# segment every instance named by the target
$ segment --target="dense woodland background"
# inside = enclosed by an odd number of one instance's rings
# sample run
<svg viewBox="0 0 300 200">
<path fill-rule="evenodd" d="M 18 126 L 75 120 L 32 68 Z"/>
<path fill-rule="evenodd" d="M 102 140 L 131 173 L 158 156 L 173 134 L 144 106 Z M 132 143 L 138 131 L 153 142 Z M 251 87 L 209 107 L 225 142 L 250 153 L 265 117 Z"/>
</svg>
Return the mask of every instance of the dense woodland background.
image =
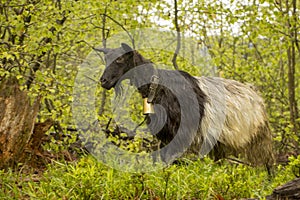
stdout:
<svg viewBox="0 0 300 200">
<path fill-rule="evenodd" d="M 299 110 L 300 88 L 299 82 L 300 72 L 300 2 L 296 0 L 246 0 L 218 1 L 214 0 L 198 1 L 189 0 L 159 1 L 123 1 L 103 0 L 99 1 L 61 0 L 7 0 L 0 3 L 0 120 L 0 168 L 4 169 L 0 189 L 4 194 L 9 194 L 13 197 L 41 197 L 48 194 L 52 198 L 67 198 L 73 195 L 82 198 L 112 197 L 119 198 L 142 198 L 155 199 L 180 198 L 221 199 L 223 195 L 229 199 L 245 197 L 262 197 L 279 185 L 293 178 L 299 164 L 300 122 Z M 177 169 L 171 168 L 155 175 L 125 175 L 94 162 L 92 158 L 82 158 L 77 166 L 69 166 L 65 161 L 79 159 L 77 154 L 70 153 L 77 144 L 77 133 L 72 114 L 73 92 L 75 79 L 79 69 L 91 54 L 99 60 L 99 71 L 90 77 L 97 80 L 104 65 L 99 54 L 93 54 L 92 47 L 117 47 L 124 41 L 140 50 L 145 57 L 151 59 L 154 63 L 167 65 L 177 69 L 185 70 L 194 75 L 214 75 L 254 84 L 264 97 L 274 138 L 274 152 L 278 162 L 276 166 L 281 174 L 273 183 L 267 183 L 255 169 L 250 170 L 244 166 L 232 167 L 230 163 L 222 166 L 215 166 L 209 161 L 190 164 L 187 168 L 181 166 Z M 59 171 L 49 168 L 44 179 L 49 181 L 51 176 L 58 177 L 46 187 L 40 178 L 20 181 L 10 169 L 22 167 L 24 163 L 37 167 L 51 163 Z M 100 120 L 108 121 L 110 113 L 109 105 L 112 93 L 103 91 L 99 86 L 97 106 Z M 201 180 L 209 178 L 214 181 L 200 186 L 203 190 L 192 187 L 186 183 L 198 184 L 196 178 L 187 181 L 185 171 L 196 170 Z M 95 176 L 106 176 L 105 191 L 99 194 L 91 188 L 96 187 L 100 192 L 103 187 L 87 181 L 99 181 Z M 161 30 L 168 30 L 161 35 L 170 37 L 166 41 L 168 49 L 158 48 L 162 40 L 158 38 Z M 184 186 L 180 184 L 172 185 L 171 173 L 175 170 L 177 174 L 177 179 L 185 180 Z M 65 193 L 53 192 L 60 184 L 59 177 L 65 182 Z M 160 182 L 151 178 L 160 176 L 164 191 L 151 185 Z M 129 187 L 135 192 L 118 194 L 118 191 Z M 115 180 L 125 180 L 119 182 L 120 189 L 113 185 Z M 133 113 L 138 113 L 141 108 L 133 106 Z M 139 32 L 146 32 L 150 35 L 141 37 Z M 29 192 L 22 193 L 20 187 L 27 188 Z M 258 181 L 246 184 L 253 177 Z M 228 173 L 224 180 L 218 177 Z M 74 189 L 79 180 L 79 190 Z M 80 175 L 80 171 L 86 174 L 84 178 Z M 236 188 L 244 188 L 243 193 Z M 250 177 L 246 180 L 240 180 L 244 177 Z M 62 176 L 61 171 L 68 172 Z M 256 188 L 254 192 L 249 188 Z M 69 179 L 72 173 L 74 178 Z"/>
</svg>

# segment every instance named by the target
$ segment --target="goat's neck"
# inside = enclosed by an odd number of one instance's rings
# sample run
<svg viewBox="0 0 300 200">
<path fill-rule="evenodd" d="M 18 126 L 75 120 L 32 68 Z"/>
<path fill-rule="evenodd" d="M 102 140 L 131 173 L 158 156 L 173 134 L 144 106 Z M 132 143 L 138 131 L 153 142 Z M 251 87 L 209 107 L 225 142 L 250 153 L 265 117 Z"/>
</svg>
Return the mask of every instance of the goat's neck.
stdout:
<svg viewBox="0 0 300 200">
<path fill-rule="evenodd" d="M 136 75 L 135 80 L 134 79 L 133 84 L 137 87 L 139 92 L 142 96 L 144 98 L 148 97 L 150 91 L 149 88 L 151 84 L 152 76 L 155 75 L 157 76 L 158 74 L 157 70 L 153 67 L 152 63 L 149 63 L 149 65 L 146 70 L 140 71 L 140 73 Z M 147 83 L 143 85 L 139 84 L 140 82 Z"/>
</svg>

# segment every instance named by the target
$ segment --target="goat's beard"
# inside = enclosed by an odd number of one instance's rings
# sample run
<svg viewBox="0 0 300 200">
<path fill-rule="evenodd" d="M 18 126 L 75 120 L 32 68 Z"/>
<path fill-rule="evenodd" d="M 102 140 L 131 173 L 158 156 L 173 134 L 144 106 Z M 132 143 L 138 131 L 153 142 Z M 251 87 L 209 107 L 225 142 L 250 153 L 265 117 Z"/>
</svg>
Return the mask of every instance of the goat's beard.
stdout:
<svg viewBox="0 0 300 200">
<path fill-rule="evenodd" d="M 117 97 L 122 95 L 123 91 L 123 87 L 121 83 L 121 81 L 119 81 L 115 84 L 114 88 L 116 96 Z"/>
</svg>

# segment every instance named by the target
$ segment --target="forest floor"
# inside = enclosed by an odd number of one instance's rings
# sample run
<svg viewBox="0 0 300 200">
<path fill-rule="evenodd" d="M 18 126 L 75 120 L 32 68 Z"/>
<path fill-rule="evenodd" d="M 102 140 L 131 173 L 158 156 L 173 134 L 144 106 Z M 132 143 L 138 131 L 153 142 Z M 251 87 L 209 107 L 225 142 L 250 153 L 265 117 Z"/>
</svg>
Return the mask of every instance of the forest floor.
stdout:
<svg viewBox="0 0 300 200">
<path fill-rule="evenodd" d="M 126 172 L 114 169 L 100 162 L 90 155 L 86 155 L 79 158 L 70 160 L 66 159 L 49 159 L 47 164 L 40 164 L 44 167 L 31 167 L 25 164 L 19 166 L 19 170 L 4 170 L 0 171 L 0 199 L 157 199 L 243 199 L 252 198 L 263 199 L 268 195 L 270 195 L 275 188 L 295 178 L 294 168 L 299 159 L 291 159 L 290 163 L 286 165 L 278 165 L 274 166 L 274 174 L 272 177 L 268 176 L 267 171 L 262 167 L 256 168 L 240 164 L 235 164 L 226 160 L 221 163 L 215 163 L 211 159 L 207 158 L 195 161 L 186 160 L 181 164 L 176 164 L 155 171 L 144 173 L 134 173 Z"/>
</svg>

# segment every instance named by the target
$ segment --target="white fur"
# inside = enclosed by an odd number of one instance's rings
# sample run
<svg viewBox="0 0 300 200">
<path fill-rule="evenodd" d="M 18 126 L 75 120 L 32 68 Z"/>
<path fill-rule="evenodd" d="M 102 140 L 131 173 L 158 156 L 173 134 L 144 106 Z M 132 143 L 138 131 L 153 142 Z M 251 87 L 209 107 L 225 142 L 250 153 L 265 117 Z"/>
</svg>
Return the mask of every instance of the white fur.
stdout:
<svg viewBox="0 0 300 200">
<path fill-rule="evenodd" d="M 196 137 L 192 151 L 198 150 L 198 152 L 202 155 L 206 155 L 218 141 L 227 147 L 237 152 L 243 152 L 252 141 L 254 138 L 258 137 L 258 134 L 262 134 L 262 138 L 266 136 L 269 138 L 265 138 L 271 141 L 271 134 L 268 127 L 266 127 L 267 133 L 262 133 L 262 127 L 267 126 L 268 126 L 267 118 L 263 100 L 259 94 L 253 89 L 253 86 L 235 81 L 216 77 L 196 77 L 199 81 L 199 86 L 203 92 L 207 95 L 207 101 L 205 105 L 204 117 L 202 119 L 200 131 L 202 132 L 197 135 L 202 137 Z M 201 150 L 199 151 L 199 145 L 201 146 Z"/>
</svg>

